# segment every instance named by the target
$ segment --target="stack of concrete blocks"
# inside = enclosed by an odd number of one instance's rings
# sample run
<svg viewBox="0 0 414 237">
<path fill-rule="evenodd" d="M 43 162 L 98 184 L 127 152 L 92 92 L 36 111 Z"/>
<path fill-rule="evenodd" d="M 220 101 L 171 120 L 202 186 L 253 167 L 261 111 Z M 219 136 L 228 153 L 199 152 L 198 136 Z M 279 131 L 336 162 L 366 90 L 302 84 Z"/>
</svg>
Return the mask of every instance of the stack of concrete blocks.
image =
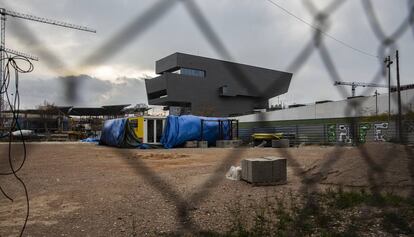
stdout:
<svg viewBox="0 0 414 237">
<path fill-rule="evenodd" d="M 243 159 L 241 163 L 242 173 L 241 178 L 246 181 L 255 185 L 272 185 L 285 184 L 287 181 L 287 162 L 285 158 L 275 157 L 265 157 L 261 158 L 255 158 Z"/>
<path fill-rule="evenodd" d="M 216 143 L 216 147 L 219 148 L 234 148 L 238 147 L 242 145 L 242 140 L 217 140 Z"/>
<path fill-rule="evenodd" d="M 193 140 L 195 141 L 187 141 L 184 146 L 186 148 L 208 148 L 208 142 L 206 141 L 199 141 Z"/>
<path fill-rule="evenodd" d="M 69 135 L 67 134 L 51 134 L 50 137 L 50 139 L 48 140 L 53 141 L 69 141 Z"/>
<path fill-rule="evenodd" d="M 199 141 L 198 144 L 198 148 L 208 148 L 208 141 Z"/>
<path fill-rule="evenodd" d="M 289 148 L 290 145 L 289 140 L 290 139 L 280 139 L 278 140 L 272 140 L 272 148 Z"/>
<path fill-rule="evenodd" d="M 198 141 L 194 140 L 196 141 L 187 141 L 184 146 L 186 148 L 197 148 L 198 146 Z"/>
</svg>

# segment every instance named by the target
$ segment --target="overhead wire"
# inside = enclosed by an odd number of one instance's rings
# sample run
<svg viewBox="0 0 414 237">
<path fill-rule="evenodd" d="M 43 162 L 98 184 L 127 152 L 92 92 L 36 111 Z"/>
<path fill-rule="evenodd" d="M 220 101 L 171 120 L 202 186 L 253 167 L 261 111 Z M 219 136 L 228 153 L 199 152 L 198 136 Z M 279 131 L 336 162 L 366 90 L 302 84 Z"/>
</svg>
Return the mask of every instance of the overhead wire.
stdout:
<svg viewBox="0 0 414 237">
<path fill-rule="evenodd" d="M 3 77 L 1 80 L 0 94 L 5 96 L 7 104 L 12 115 L 12 121 L 9 128 L 8 137 L 8 159 L 10 170 L 10 172 L 1 172 L 0 175 L 5 176 L 13 175 L 13 176 L 22 186 L 24 190 L 26 203 L 26 214 L 19 236 L 22 236 L 25 230 L 29 216 L 30 210 L 30 205 L 28 191 L 26 185 L 23 180 L 19 177 L 18 172 L 22 169 L 27 157 L 25 138 L 20 126 L 19 119 L 20 102 L 19 85 L 19 73 L 28 73 L 33 71 L 34 67 L 29 58 L 21 56 L 11 56 L 6 52 L 4 52 L 5 57 L 1 58 L 0 60 L 5 62 L 3 70 Z M 13 132 L 17 131 L 20 138 L 23 149 L 23 155 L 21 163 L 15 167 L 12 154 Z M 9 93 L 11 78 L 14 73 L 14 99 L 10 99 Z M 0 183 L 0 190 L 3 195 L 12 202 L 15 200 L 2 188 Z M 26 68 L 22 68 L 17 62 L 26 62 L 29 66 Z"/>
<path fill-rule="evenodd" d="M 275 2 L 272 0 L 265 0 L 267 1 L 274 6 L 285 12 L 285 13 L 303 23 L 315 30 L 319 32 L 323 35 L 350 49 L 363 55 L 378 59 L 380 57 L 369 52 L 358 48 L 344 41 L 339 39 L 328 33 L 324 31 L 319 27 L 315 26 L 315 25 L 310 23 L 298 16 L 293 13 L 279 4 Z"/>
</svg>

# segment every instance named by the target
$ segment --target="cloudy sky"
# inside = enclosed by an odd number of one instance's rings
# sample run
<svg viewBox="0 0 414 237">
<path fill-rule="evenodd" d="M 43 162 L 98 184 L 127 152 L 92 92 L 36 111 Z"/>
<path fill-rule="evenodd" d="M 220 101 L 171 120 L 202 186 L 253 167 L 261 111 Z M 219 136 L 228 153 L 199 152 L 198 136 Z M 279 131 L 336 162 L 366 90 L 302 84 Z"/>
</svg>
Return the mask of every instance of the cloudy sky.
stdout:
<svg viewBox="0 0 414 237">
<path fill-rule="evenodd" d="M 74 30 L 8 17 L 7 22 L 6 47 L 38 56 L 41 60 L 34 63 L 35 68 L 33 72 L 21 76 L 20 87 L 23 108 L 30 108 L 46 101 L 61 105 L 74 103 L 80 106 L 96 106 L 125 103 L 134 104 L 147 102 L 142 77 L 154 76 L 155 61 L 174 52 L 181 52 L 228 60 L 279 70 L 291 70 L 294 74 L 289 92 L 278 99 L 286 103 L 309 103 L 319 100 L 339 100 L 345 96 L 332 84 L 335 79 L 329 73 L 318 51 L 314 50 L 308 58 L 299 56 L 303 49 L 311 42 L 315 33 L 313 29 L 266 0 L 196 0 L 195 2 L 227 50 L 227 55 L 210 43 L 206 28 L 200 28 L 182 1 L 166 0 L 24 0 L 2 0 L 0 6 L 19 12 L 86 26 L 96 29 L 96 34 Z M 370 22 L 362 0 L 348 0 L 332 11 L 324 28 L 328 34 L 343 43 L 373 55 L 380 55 L 379 49 L 381 42 L 377 37 Z M 328 37 L 322 39 L 342 81 L 371 82 L 378 71 L 383 60 L 355 51 Z M 409 13 L 408 1 L 371 0 L 376 15 L 385 34 L 390 36 L 406 20 Z M 413 83 L 414 63 L 414 30 L 409 28 L 396 41 L 401 57 L 401 72 L 402 84 Z M 315 11 L 323 10 L 333 2 L 326 0 L 311 1 L 271 0 L 307 22 L 318 25 L 314 20 Z M 77 76 L 77 102 L 68 101 L 65 95 L 66 76 Z M 292 67 L 292 62 L 299 59 L 305 60 L 300 67 Z M 357 88 L 357 94 L 362 93 L 365 89 Z M 383 79 L 377 83 L 387 84 Z M 372 90 L 363 95 L 374 94 Z M 345 88 L 349 94 L 351 88 Z"/>
</svg>

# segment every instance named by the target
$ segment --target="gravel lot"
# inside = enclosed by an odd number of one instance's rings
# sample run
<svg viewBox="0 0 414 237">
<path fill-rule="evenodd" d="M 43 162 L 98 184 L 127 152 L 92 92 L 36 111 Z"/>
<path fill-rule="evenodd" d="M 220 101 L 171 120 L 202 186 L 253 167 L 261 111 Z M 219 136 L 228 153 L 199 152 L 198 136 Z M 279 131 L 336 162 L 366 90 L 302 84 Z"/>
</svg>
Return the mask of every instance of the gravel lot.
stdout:
<svg viewBox="0 0 414 237">
<path fill-rule="evenodd" d="M 244 200 L 255 200 L 259 202 L 269 196 L 287 196 L 287 193 L 299 193 L 340 186 L 351 189 L 360 188 L 384 191 L 391 191 L 403 195 L 410 195 L 414 186 L 413 177 L 413 149 L 389 144 L 367 144 L 360 149 L 347 147 L 306 147 L 283 149 L 260 148 L 220 149 L 213 148 L 205 149 L 139 150 L 110 148 L 92 144 L 70 143 L 29 143 L 28 147 L 28 160 L 19 174 L 27 185 L 30 197 L 30 216 L 25 235 L 31 236 L 154 236 L 165 234 L 199 231 L 225 231 L 231 223 L 232 217 L 231 208 L 238 204 L 242 209 Z M 225 179 L 225 174 L 231 165 L 239 165 L 241 158 L 259 157 L 267 155 L 279 156 L 288 158 L 288 184 L 276 186 L 254 187 L 242 181 L 233 181 Z M 0 176 L 0 186 L 15 200 L 12 202 L 0 195 L 0 236 L 17 236 L 23 222 L 25 207 L 24 193 L 19 183 L 11 176 Z M 0 168 L 2 172 L 8 171 L 7 144 L 0 144 Z M 22 151 L 19 145 L 13 145 L 13 156 L 20 156 Z"/>
</svg>

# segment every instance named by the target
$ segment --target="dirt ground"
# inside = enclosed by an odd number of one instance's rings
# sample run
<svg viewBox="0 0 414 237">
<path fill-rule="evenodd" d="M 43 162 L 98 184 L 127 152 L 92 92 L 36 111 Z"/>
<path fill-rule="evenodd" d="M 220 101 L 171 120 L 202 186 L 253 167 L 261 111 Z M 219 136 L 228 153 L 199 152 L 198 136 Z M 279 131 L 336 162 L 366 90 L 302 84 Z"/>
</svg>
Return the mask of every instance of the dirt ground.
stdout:
<svg viewBox="0 0 414 237">
<path fill-rule="evenodd" d="M 274 195 L 284 196 L 288 193 L 305 193 L 340 186 L 351 189 L 362 188 L 373 191 L 390 191 L 402 195 L 413 195 L 414 179 L 414 157 L 412 148 L 390 144 L 368 144 L 359 148 L 345 147 L 306 147 L 283 149 L 260 148 L 220 149 L 213 148 L 205 149 L 140 150 L 111 148 L 92 144 L 70 143 L 29 143 L 27 147 L 28 160 L 19 175 L 26 183 L 30 197 L 30 215 L 25 236 L 155 236 L 162 234 L 189 232 L 202 230 L 222 232 L 229 227 L 232 215 L 228 208 L 236 203 L 242 204 L 246 200 L 259 200 Z M 288 183 L 284 185 L 255 187 L 243 181 L 232 181 L 225 178 L 225 174 L 231 165 L 239 165 L 241 159 L 263 156 L 278 156 L 288 158 Z M 12 176 L 0 176 L 0 187 L 15 200 L 11 202 L 0 194 L 0 236 L 16 236 L 19 232 L 24 219 L 26 205 L 23 190 L 17 180 Z M 7 144 L 0 144 L 0 172 L 8 172 Z M 13 156 L 20 156 L 22 151 L 18 145 L 13 145 Z"/>
</svg>

